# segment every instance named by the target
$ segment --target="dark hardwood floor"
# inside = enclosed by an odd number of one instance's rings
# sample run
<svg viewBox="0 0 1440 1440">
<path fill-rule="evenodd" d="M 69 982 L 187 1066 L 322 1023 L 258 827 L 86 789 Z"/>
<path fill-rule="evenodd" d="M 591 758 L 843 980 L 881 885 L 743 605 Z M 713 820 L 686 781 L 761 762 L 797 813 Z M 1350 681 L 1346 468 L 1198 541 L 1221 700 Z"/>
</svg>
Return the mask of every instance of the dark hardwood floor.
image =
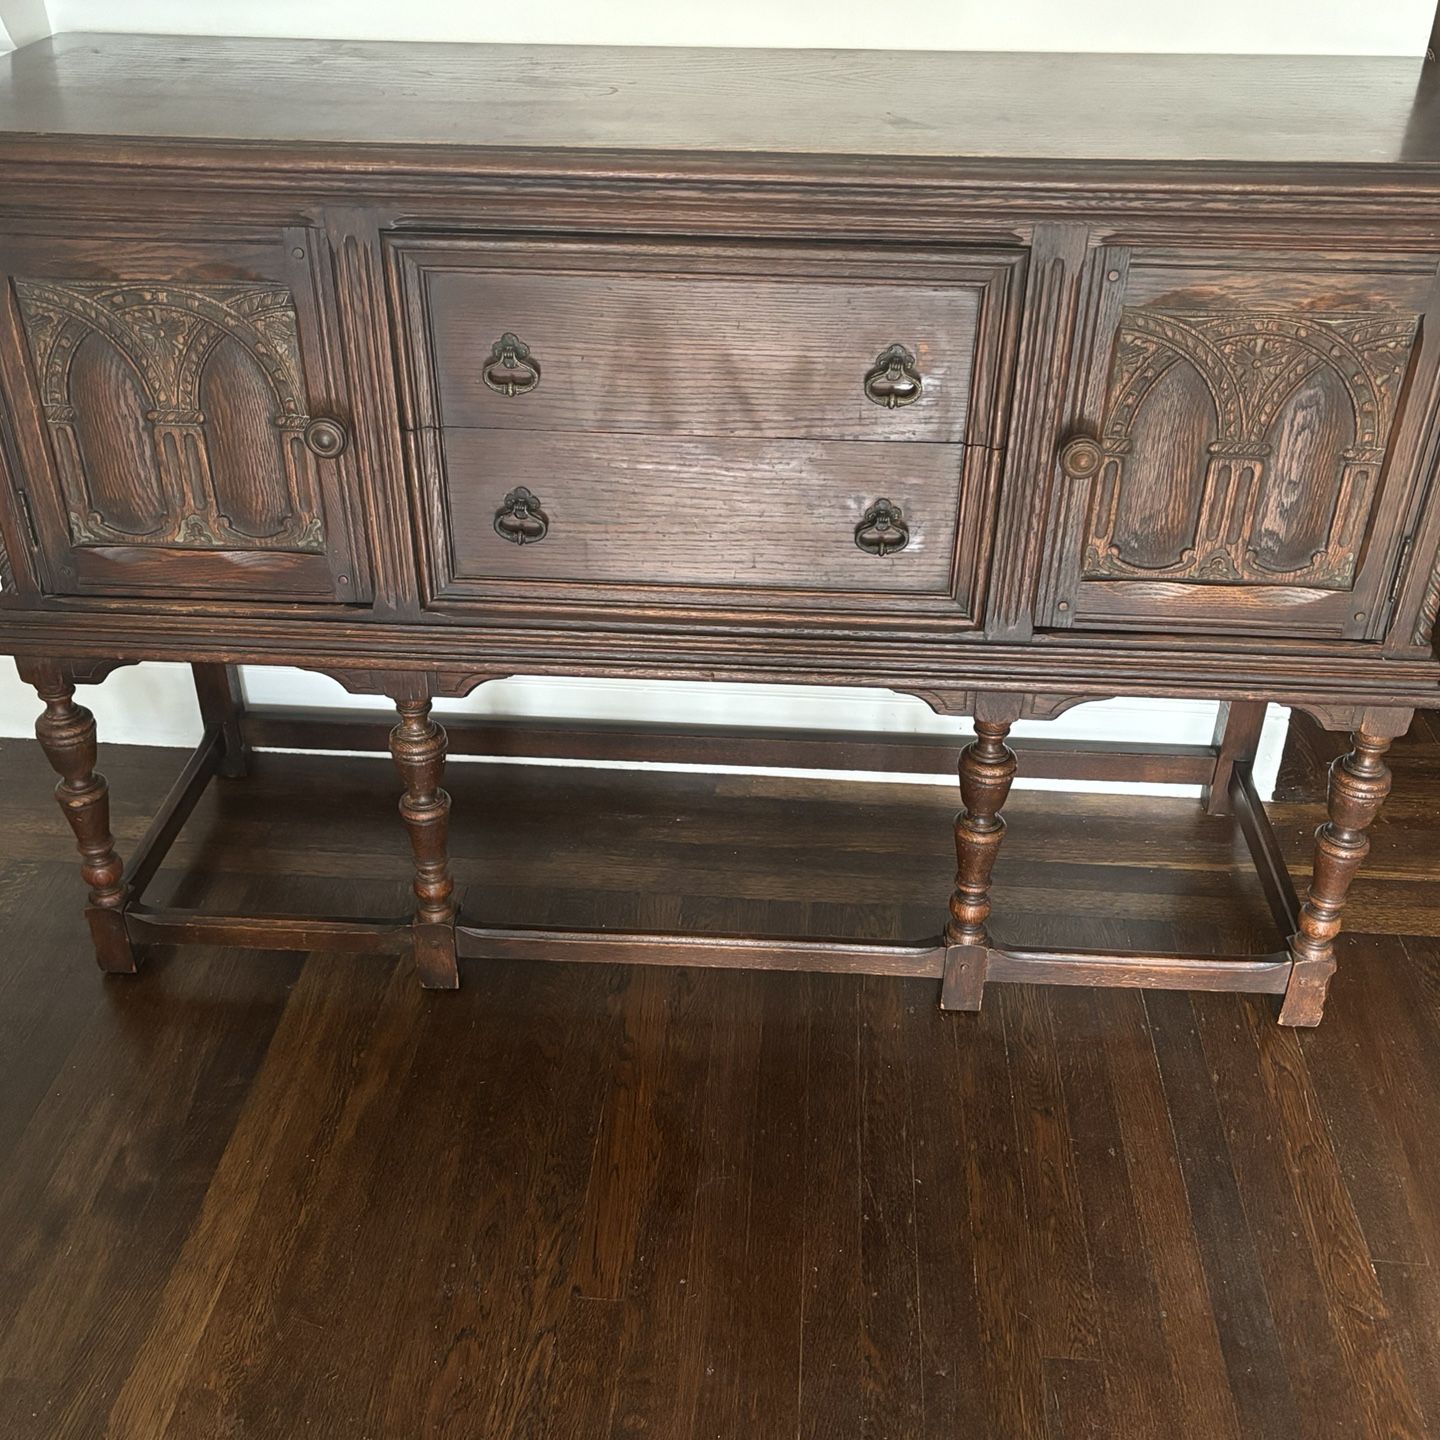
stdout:
<svg viewBox="0 0 1440 1440">
<path fill-rule="evenodd" d="M 341 957 L 154 951 L 141 978 L 102 980 L 90 961 L 71 842 L 32 744 L 0 744 L 0 1438 L 438 1437 L 767 1440 L 771 1437 L 1193 1437 L 1198 1440 L 1440 1435 L 1440 797 L 1440 725 L 1424 718 L 1395 752 L 1396 787 L 1347 913 L 1353 929 L 1321 1028 L 1282 1030 L 1261 997 L 992 987 L 979 1016 L 938 1014 L 936 984 L 855 977 L 464 962 L 459 994 L 422 993 L 406 966 Z M 470 914 L 547 923 L 910 935 L 937 929 L 949 890 L 951 789 L 458 764 L 451 767 L 458 876 Z M 1230 825 L 1185 802 L 1015 793 L 996 877 L 995 933 L 1011 941 L 1211 948 L 1268 943 L 1266 911 Z M 153 894 L 182 904 L 384 914 L 404 909 L 410 868 L 387 761 L 263 755 L 249 781 L 222 782 L 205 800 Z M 137 838 L 181 760 L 177 751 L 103 750 L 122 849 Z M 1316 820 L 1313 737 L 1300 738 L 1274 813 L 1299 867 Z"/>
</svg>

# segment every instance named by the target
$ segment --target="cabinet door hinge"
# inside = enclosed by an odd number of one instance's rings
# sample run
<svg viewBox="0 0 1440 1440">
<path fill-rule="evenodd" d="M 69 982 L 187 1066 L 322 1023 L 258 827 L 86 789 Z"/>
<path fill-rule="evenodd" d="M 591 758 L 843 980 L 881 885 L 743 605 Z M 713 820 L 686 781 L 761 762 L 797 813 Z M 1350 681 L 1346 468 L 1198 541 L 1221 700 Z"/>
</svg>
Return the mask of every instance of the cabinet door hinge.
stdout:
<svg viewBox="0 0 1440 1440">
<path fill-rule="evenodd" d="M 38 551 L 41 546 L 29 497 L 25 490 L 16 488 L 32 550 Z"/>
<path fill-rule="evenodd" d="M 1405 584 L 1405 569 L 1410 561 L 1410 547 L 1414 542 L 1414 536 L 1406 536 L 1400 543 L 1400 553 L 1395 558 L 1395 572 L 1390 581 L 1390 593 L 1385 600 L 1385 626 L 1390 626 L 1390 619 L 1395 610 L 1395 600 L 1400 599 L 1400 588 Z"/>
<path fill-rule="evenodd" d="M 1402 542 L 1397 559 L 1395 570 L 1387 601 L 1387 607 L 1393 607 L 1396 602 L 1407 571 L 1407 565 L 1414 537 L 1407 535 Z"/>
</svg>

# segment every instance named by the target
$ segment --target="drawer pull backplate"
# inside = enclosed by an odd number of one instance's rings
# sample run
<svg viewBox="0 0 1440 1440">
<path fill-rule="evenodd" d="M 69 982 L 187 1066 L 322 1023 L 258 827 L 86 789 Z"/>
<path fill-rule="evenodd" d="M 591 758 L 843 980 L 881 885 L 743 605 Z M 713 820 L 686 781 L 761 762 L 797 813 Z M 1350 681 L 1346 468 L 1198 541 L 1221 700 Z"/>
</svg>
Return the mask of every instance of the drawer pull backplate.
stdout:
<svg viewBox="0 0 1440 1440">
<path fill-rule="evenodd" d="M 504 539 L 518 545 L 537 543 L 545 538 L 549 528 L 549 519 L 541 507 L 539 499 L 523 486 L 510 491 L 494 518 L 494 530 Z"/>
<path fill-rule="evenodd" d="M 485 384 L 494 391 L 512 397 L 534 390 L 540 382 L 541 375 L 539 363 L 532 358 L 530 348 L 514 334 L 507 331 L 492 347 L 488 361 L 482 373 Z"/>
<path fill-rule="evenodd" d="M 866 553 L 881 557 L 903 550 L 909 543 L 910 533 L 900 508 L 886 499 L 879 499 L 867 509 L 854 532 L 855 544 Z"/>
<path fill-rule="evenodd" d="M 903 345 L 896 343 L 882 351 L 864 378 L 864 393 L 873 403 L 891 409 L 910 405 L 920 398 L 923 390 L 923 380 L 916 367 L 916 357 Z"/>
</svg>

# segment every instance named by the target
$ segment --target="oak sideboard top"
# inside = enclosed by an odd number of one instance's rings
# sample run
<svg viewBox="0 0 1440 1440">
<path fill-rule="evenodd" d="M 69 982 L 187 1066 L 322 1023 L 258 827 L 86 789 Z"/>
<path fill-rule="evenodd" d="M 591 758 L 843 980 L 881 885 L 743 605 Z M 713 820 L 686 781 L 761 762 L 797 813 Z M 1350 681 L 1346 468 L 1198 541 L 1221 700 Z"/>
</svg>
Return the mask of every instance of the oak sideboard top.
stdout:
<svg viewBox="0 0 1440 1440">
<path fill-rule="evenodd" d="M 0 146 L 13 152 L 54 137 L 246 142 L 263 145 L 364 144 L 385 147 L 446 147 L 1119 162 L 1409 167 L 1440 164 L 1440 104 L 1430 66 L 1410 58 L 1140 55 L 476 45 L 66 34 L 0 57 Z"/>
</svg>

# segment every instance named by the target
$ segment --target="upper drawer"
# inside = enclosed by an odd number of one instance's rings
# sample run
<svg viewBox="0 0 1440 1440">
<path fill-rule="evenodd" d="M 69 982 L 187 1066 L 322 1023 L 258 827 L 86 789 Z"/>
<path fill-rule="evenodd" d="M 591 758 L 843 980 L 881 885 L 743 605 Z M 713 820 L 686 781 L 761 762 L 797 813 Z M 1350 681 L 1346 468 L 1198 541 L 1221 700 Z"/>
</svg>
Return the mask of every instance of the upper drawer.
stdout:
<svg viewBox="0 0 1440 1440">
<path fill-rule="evenodd" d="M 844 252 L 843 258 L 812 250 L 527 242 L 446 237 L 396 240 L 412 334 L 429 340 L 415 347 L 416 384 L 411 426 L 813 439 L 912 440 L 998 445 L 1002 336 L 1019 255 Z"/>
</svg>

